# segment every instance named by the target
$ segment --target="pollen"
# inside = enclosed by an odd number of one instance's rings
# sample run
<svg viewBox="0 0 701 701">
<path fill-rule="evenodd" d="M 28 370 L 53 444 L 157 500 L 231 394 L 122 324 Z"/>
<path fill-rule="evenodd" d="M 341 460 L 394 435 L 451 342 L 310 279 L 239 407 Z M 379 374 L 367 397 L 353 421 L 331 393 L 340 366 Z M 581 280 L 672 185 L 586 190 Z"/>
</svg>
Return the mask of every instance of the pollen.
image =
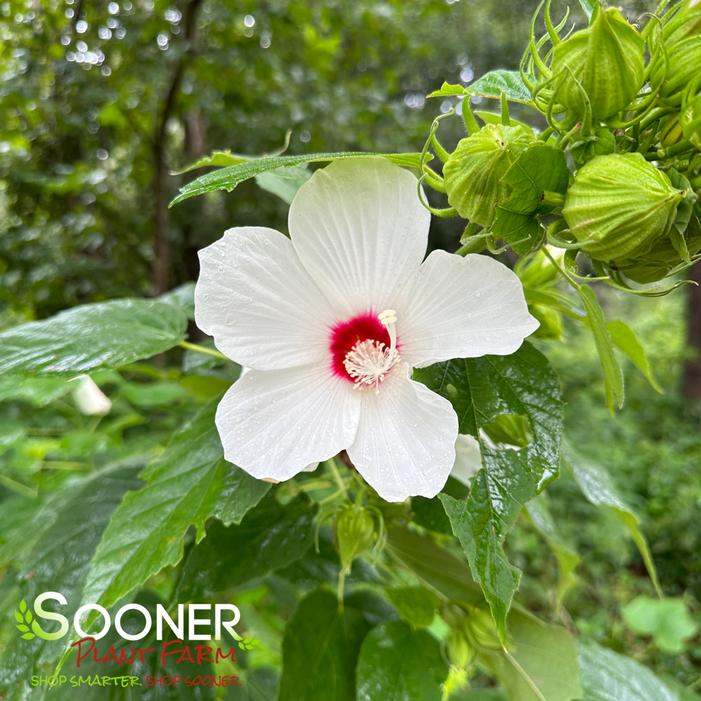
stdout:
<svg viewBox="0 0 701 701">
<path fill-rule="evenodd" d="M 356 344 L 347 354 L 344 360 L 344 366 L 349 376 L 355 383 L 357 389 L 372 388 L 379 393 L 379 386 L 397 363 L 399 359 L 399 354 L 395 348 L 388 347 L 383 343 L 375 340 L 367 339 Z"/>
<path fill-rule="evenodd" d="M 332 357 L 332 369 L 337 376 L 354 383 L 356 389 L 373 389 L 378 393 L 381 384 L 387 377 L 400 360 L 396 329 L 397 317 L 395 310 L 387 309 L 379 314 L 368 312 L 339 323 L 332 329 L 329 349 Z"/>
</svg>

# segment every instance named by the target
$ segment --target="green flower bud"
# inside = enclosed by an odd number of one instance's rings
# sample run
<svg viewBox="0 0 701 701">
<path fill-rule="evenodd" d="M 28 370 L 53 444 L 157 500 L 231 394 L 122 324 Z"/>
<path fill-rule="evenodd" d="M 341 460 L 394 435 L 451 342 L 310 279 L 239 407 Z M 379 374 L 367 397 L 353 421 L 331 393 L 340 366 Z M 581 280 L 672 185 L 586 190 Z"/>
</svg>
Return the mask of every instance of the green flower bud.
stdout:
<svg viewBox="0 0 701 701">
<path fill-rule="evenodd" d="M 637 30 L 614 8 L 603 9 L 597 6 L 590 25 L 555 46 L 551 66 L 555 80 L 555 100 L 581 119 L 585 113 L 585 93 L 591 107 L 591 112 L 593 120 L 603 120 L 624 109 L 635 97 L 643 84 L 645 75 L 644 52 L 644 40 Z"/>
<path fill-rule="evenodd" d="M 679 142 L 683 135 L 679 114 L 675 112 L 661 119 L 659 125 L 659 140 L 663 148 L 667 148 Z"/>
<path fill-rule="evenodd" d="M 642 257 L 614 261 L 615 267 L 627 277 L 637 283 L 644 284 L 659 281 L 666 277 L 682 263 L 679 252 L 668 237 L 658 242 Z M 685 234 L 685 240 L 689 255 L 693 258 L 701 252 L 701 226 L 696 218 L 693 217 Z"/>
<path fill-rule="evenodd" d="M 490 614 L 485 611 L 480 610 L 476 610 L 470 614 L 467 625 L 469 633 L 469 637 L 476 647 L 496 650 L 501 649 L 501 645 L 495 624 Z"/>
<path fill-rule="evenodd" d="M 581 243 L 581 248 L 595 259 L 607 261 L 644 254 L 668 233 L 675 220 L 678 206 L 685 198 L 685 192 L 674 187 L 667 175 L 650 163 L 639 153 L 598 156 L 580 168 L 566 196 L 563 215 L 574 238 Z"/>
<path fill-rule="evenodd" d="M 507 187 L 499 181 L 527 145 L 535 140 L 535 135 L 531 129 L 521 125 L 513 126 L 504 126 L 500 124 L 488 124 L 474 134 L 462 139 L 446 162 L 443 169 L 444 180 L 449 203 L 462 217 L 485 227 L 490 226 L 494 220 L 497 204 L 508 195 Z"/>
<path fill-rule="evenodd" d="M 671 105 L 677 105 L 681 103 L 684 92 L 692 81 L 696 80 L 701 72 L 701 35 L 695 35 L 676 42 L 666 48 L 667 60 L 666 64 L 662 55 L 657 56 L 650 74 L 650 85 L 655 89 L 659 89 L 660 95 L 665 102 Z"/>
<path fill-rule="evenodd" d="M 344 508 L 336 518 L 335 528 L 336 544 L 342 568 L 348 572 L 353 561 L 357 556 L 371 548 L 376 543 L 375 528 L 375 522 L 371 514 L 363 507 L 353 504 Z"/>
<path fill-rule="evenodd" d="M 461 669 L 467 668 L 475 657 L 475 652 L 473 648 L 465 637 L 462 631 L 451 631 L 447 641 L 447 649 L 448 657 L 452 664 Z"/>
<path fill-rule="evenodd" d="M 681 129 L 685 138 L 692 143 L 695 148 L 701 150 L 701 95 L 697 95 L 684 106 L 680 118 Z"/>
</svg>

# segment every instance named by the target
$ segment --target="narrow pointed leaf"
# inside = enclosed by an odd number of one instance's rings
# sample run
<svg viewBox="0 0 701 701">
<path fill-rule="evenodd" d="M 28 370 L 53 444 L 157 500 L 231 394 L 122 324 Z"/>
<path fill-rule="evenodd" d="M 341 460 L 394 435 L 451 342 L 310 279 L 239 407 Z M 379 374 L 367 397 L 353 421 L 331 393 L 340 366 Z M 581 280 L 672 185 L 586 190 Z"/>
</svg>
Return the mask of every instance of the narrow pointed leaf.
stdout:
<svg viewBox="0 0 701 701">
<path fill-rule="evenodd" d="M 169 304 L 154 300 L 136 299 L 121 299 L 107 302 L 78 306 L 45 320 L 23 324 L 0 333 L 0 373 L 80 373 L 100 367 L 117 367 L 161 353 L 177 345 L 185 336 L 187 318 L 181 310 Z"/>
<path fill-rule="evenodd" d="M 374 156 L 381 156 L 399 165 L 412 168 L 419 168 L 421 163 L 421 154 L 417 153 L 397 154 L 382 154 L 367 152 L 333 152 L 325 153 L 266 157 L 245 162 L 213 171 L 200 177 L 180 188 L 180 194 L 171 202 L 170 207 L 191 197 L 219 190 L 232 191 L 242 182 L 266 172 L 283 167 L 297 166 L 302 164 L 316 162 L 328 162 L 336 160 Z"/>
</svg>

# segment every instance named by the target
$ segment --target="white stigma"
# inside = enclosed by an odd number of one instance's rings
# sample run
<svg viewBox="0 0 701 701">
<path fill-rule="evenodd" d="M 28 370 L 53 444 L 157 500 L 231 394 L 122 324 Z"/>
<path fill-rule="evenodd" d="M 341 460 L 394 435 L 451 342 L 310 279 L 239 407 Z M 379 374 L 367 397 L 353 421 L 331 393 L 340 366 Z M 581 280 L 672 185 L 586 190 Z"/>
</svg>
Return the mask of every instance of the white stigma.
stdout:
<svg viewBox="0 0 701 701">
<path fill-rule="evenodd" d="M 389 309 L 382 312 L 378 317 L 380 321 L 387 329 L 390 339 L 390 344 L 388 348 L 385 343 L 372 339 L 357 342 L 346 355 L 344 361 L 344 366 L 348 374 L 355 383 L 355 389 L 375 388 L 375 393 L 379 393 L 379 387 L 397 363 L 400 357 L 396 347 L 396 328 L 397 316 L 394 310 Z"/>
</svg>

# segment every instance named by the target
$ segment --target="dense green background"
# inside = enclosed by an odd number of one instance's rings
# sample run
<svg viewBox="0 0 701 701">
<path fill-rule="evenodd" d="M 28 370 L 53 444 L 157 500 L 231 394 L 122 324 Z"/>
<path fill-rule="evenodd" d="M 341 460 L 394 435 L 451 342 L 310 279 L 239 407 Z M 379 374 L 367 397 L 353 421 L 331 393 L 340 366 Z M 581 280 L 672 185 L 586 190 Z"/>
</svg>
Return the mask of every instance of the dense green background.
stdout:
<svg viewBox="0 0 701 701">
<path fill-rule="evenodd" d="M 166 203 L 190 176 L 168 174 L 215 148 L 254 155 L 279 150 L 291 129 L 289 153 L 334 150 L 417 151 L 441 102 L 423 99 L 444 80 L 463 83 L 493 67 L 516 67 L 527 36 L 532 3 L 377 0 L 141 1 L 108 2 L 4 0 L 0 12 L 0 329 L 81 303 L 165 291 L 196 277 L 196 251 L 231 225 L 257 224 L 285 228 L 286 205 L 247 182 L 232 195 L 217 193 L 166 211 Z M 685 289 L 661 299 L 638 299 L 610 293 L 603 298 L 610 317 L 625 319 L 643 339 L 665 394 L 658 394 L 628 366 L 628 401 L 622 413 L 613 419 L 604 406 L 598 363 L 591 339 L 581 328 L 565 327 L 565 344 L 541 343 L 563 381 L 568 439 L 581 455 L 606 466 L 622 494 L 640 515 L 666 595 L 682 597 L 697 620 L 701 595 L 701 403 L 681 397 L 680 378 L 685 358 Z M 101 421 L 79 414 L 68 398 L 65 383 L 0 382 L 0 494 L 3 516 L 0 538 L 0 600 L 8 614 L 15 603 L 17 565 L 11 547 L 32 524 L 56 513 L 27 508 L 25 500 L 106 465 L 131 465 L 118 479 L 130 480 L 200 398 L 231 379 L 224 370 L 203 370 L 201 384 L 183 382 L 179 370 L 162 364 L 95 376 L 114 402 L 114 412 Z M 560 531 L 581 557 L 576 581 L 559 615 L 568 625 L 688 686 L 700 685 L 701 649 L 698 637 L 687 641 L 681 654 L 664 653 L 651 637 L 633 632 L 623 619 L 622 608 L 639 594 L 654 594 L 637 549 L 614 514 L 585 504 L 567 474 L 549 490 L 550 507 Z M 553 618 L 557 573 L 551 552 L 524 515 L 508 545 L 509 556 L 525 573 L 520 600 L 545 618 Z M 267 600 L 271 641 L 281 626 L 274 613 L 294 608 L 285 578 L 279 579 Z M 441 220 L 434 223 L 433 243 L 455 249 L 461 223 Z M 116 500 L 128 485 L 107 483 L 103 498 Z M 458 121 L 445 132 L 448 143 L 460 133 Z M 271 642 L 270 665 L 278 664 L 280 651 Z M 247 594 L 251 607 L 262 594 L 254 589 Z M 78 555 L 66 554 L 75 567 L 85 566 Z M 653 6 L 628 4 L 630 14 Z M 199 359 L 185 357 L 191 371 Z"/>
</svg>

